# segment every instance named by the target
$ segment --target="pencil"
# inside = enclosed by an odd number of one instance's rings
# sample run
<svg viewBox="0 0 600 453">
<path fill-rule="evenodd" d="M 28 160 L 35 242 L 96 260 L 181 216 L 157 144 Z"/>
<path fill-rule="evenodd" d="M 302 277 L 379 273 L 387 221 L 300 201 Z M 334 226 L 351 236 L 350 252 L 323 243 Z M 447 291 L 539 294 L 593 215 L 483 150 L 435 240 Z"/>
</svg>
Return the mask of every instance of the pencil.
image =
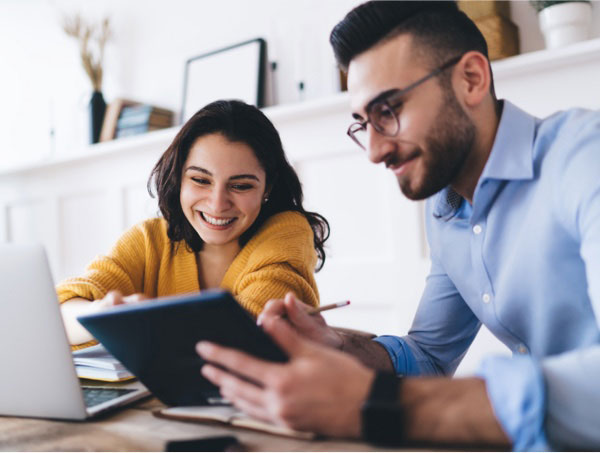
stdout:
<svg viewBox="0 0 600 453">
<path fill-rule="evenodd" d="M 309 315 L 313 315 L 321 312 L 337 308 L 349 305 L 351 301 L 348 300 L 326 305 L 313 309 L 309 311 L 308 312 Z"/>
</svg>

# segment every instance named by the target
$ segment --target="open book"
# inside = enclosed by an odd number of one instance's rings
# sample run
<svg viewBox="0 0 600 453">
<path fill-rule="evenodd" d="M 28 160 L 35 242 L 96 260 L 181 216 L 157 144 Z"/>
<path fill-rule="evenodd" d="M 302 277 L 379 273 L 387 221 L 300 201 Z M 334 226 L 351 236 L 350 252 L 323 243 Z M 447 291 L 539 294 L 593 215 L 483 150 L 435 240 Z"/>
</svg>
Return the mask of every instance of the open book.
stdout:
<svg viewBox="0 0 600 453">
<path fill-rule="evenodd" d="M 236 427 L 255 430 L 288 437 L 310 440 L 316 438 L 314 433 L 298 431 L 276 425 L 250 417 L 232 406 L 183 406 L 179 407 L 171 407 L 154 411 L 155 416 L 183 421 L 194 422 L 213 422 L 230 425 Z"/>
<path fill-rule="evenodd" d="M 128 380 L 134 378 L 132 374 L 100 344 L 94 346 L 72 352 L 74 362 L 78 377 L 82 378 L 112 382 Z"/>
</svg>

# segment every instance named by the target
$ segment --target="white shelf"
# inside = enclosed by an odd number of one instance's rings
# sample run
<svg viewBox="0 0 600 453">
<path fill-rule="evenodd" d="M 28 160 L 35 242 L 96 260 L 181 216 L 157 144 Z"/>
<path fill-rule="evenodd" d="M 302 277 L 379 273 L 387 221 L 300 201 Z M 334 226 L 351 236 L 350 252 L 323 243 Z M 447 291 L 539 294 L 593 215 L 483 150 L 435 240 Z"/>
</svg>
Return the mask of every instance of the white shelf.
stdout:
<svg viewBox="0 0 600 453">
<path fill-rule="evenodd" d="M 38 161 L 39 162 L 17 165 L 7 168 L 0 168 L 0 177 L 14 175 L 68 164 L 126 152 L 135 149 L 143 148 L 149 145 L 154 145 L 164 142 L 169 143 L 174 137 L 179 129 L 179 126 L 160 130 L 134 136 L 86 146 L 80 148 L 78 152 Z"/>
<path fill-rule="evenodd" d="M 291 104 L 280 105 L 264 108 L 263 111 L 273 122 L 297 121 L 303 118 L 309 118 L 315 115 L 315 113 L 324 114 L 331 112 L 338 112 L 344 109 L 349 109 L 349 97 L 347 93 L 343 92 L 322 98 Z"/>
<path fill-rule="evenodd" d="M 173 139 L 181 127 L 179 126 L 169 128 L 83 147 L 76 152 L 37 162 L 18 165 L 7 168 L 0 168 L 0 177 L 25 173 L 66 164 L 103 157 L 119 153 L 130 152 L 134 150 L 146 148 L 150 146 L 155 147 L 162 144 L 166 147 Z M 329 97 L 291 104 L 280 105 L 264 108 L 263 111 L 274 123 L 280 123 L 310 118 L 316 113 L 323 114 L 340 110 L 348 107 L 349 102 L 347 93 L 338 93 Z"/>
<path fill-rule="evenodd" d="M 492 62 L 492 68 L 495 78 L 506 78 L 526 75 L 532 73 L 542 73 L 556 68 L 572 66 L 590 62 L 590 60 L 600 60 L 600 38 L 585 41 L 560 48 L 542 50 L 519 55 Z"/>
<path fill-rule="evenodd" d="M 532 74 L 537 74 L 563 67 L 568 67 L 588 63 L 592 60 L 600 60 L 600 37 L 558 49 L 544 50 L 523 54 L 492 62 L 492 68 L 496 79 L 505 79 Z M 163 144 L 167 145 L 174 137 L 179 129 L 179 126 L 157 131 L 141 135 L 88 146 L 68 155 L 57 158 L 5 168 L 0 168 L 0 177 L 19 174 L 56 166 L 144 148 L 150 145 L 154 146 Z M 347 93 L 338 93 L 327 97 L 309 101 L 268 107 L 263 110 L 272 121 L 279 124 L 290 121 L 300 121 L 311 117 L 317 113 L 321 115 L 331 112 L 338 112 L 343 109 L 349 108 L 349 99 Z"/>
</svg>

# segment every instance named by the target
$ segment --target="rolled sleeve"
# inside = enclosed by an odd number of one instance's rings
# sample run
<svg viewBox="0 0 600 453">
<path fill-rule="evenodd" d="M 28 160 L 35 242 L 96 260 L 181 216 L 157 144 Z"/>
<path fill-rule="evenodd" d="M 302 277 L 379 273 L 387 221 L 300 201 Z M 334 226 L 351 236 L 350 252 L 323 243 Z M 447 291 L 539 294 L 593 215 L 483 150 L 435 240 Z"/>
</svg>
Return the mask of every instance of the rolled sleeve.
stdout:
<svg viewBox="0 0 600 453">
<path fill-rule="evenodd" d="M 517 356 L 513 357 L 491 357 L 484 360 L 476 374 L 486 381 L 487 393 L 496 416 L 506 433 L 511 440 L 515 451 L 543 451 L 549 449 L 544 429 L 545 409 L 545 389 L 543 373 L 539 365 L 529 356 Z"/>
<path fill-rule="evenodd" d="M 388 353 L 393 364 L 396 374 L 405 376 L 410 375 L 414 376 L 420 374 L 419 368 L 416 360 L 410 349 L 403 338 L 389 335 L 376 337 L 374 340 L 383 346 Z"/>
</svg>

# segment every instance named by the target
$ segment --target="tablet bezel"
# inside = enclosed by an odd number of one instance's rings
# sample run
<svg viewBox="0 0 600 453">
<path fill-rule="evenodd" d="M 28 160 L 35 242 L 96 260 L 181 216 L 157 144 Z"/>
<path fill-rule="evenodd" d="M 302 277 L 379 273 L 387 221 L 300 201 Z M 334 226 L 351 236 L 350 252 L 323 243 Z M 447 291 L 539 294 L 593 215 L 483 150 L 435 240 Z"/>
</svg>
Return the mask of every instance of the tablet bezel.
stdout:
<svg viewBox="0 0 600 453">
<path fill-rule="evenodd" d="M 231 294 L 222 290 L 214 290 L 188 295 L 148 300 L 138 303 L 118 306 L 96 314 L 79 317 L 79 322 L 140 380 L 159 400 L 170 406 L 202 405 L 219 396 L 218 389 L 201 375 L 200 370 L 204 362 L 196 353 L 195 346 L 198 341 L 207 340 L 238 349 L 266 360 L 282 362 L 287 360 L 287 356 L 255 322 L 254 318 L 240 306 Z"/>
</svg>

